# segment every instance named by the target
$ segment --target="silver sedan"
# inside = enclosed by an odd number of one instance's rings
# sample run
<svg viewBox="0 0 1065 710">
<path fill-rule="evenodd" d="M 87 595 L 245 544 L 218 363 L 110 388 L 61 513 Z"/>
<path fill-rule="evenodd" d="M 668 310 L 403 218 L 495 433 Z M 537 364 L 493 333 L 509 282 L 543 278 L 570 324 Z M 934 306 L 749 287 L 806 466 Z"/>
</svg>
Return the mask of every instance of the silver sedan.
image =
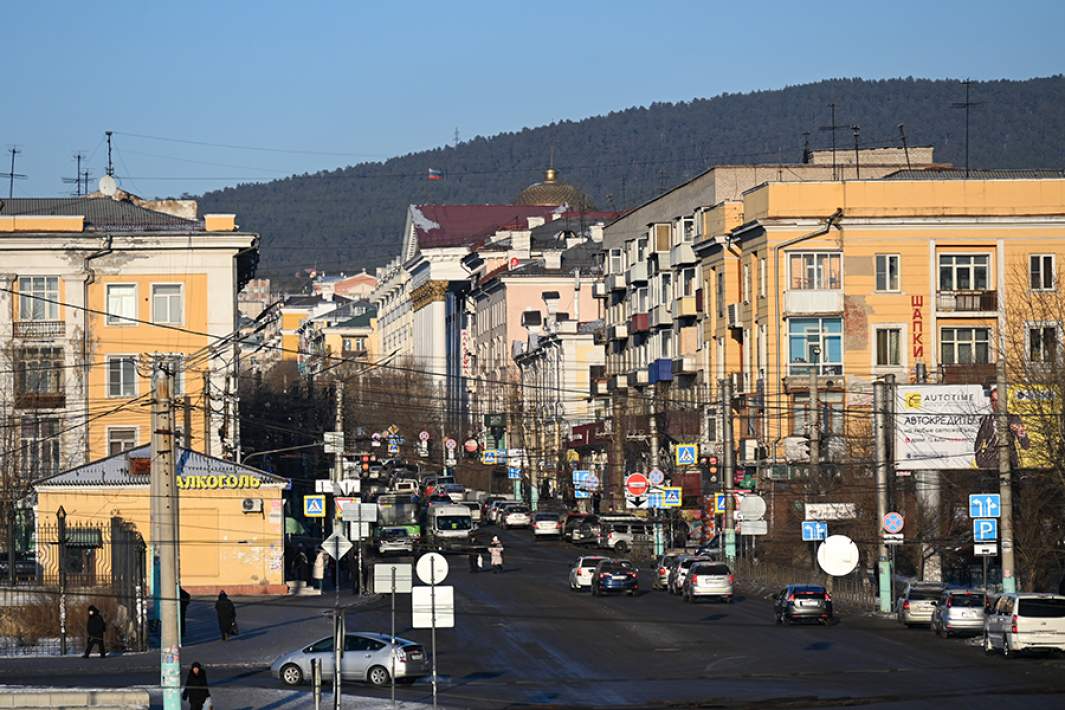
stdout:
<svg viewBox="0 0 1065 710">
<path fill-rule="evenodd" d="M 344 652 L 341 659 L 341 679 L 366 681 L 376 686 L 388 685 L 394 673 L 397 682 L 411 682 L 430 673 L 430 662 L 428 654 L 422 646 L 414 642 L 397 637 L 393 647 L 390 637 L 382 633 L 346 633 Z M 280 656 L 271 665 L 271 674 L 285 685 L 296 686 L 311 680 L 311 659 L 318 659 L 322 669 L 323 681 L 331 679 L 334 667 L 333 637 L 328 637 Z"/>
</svg>

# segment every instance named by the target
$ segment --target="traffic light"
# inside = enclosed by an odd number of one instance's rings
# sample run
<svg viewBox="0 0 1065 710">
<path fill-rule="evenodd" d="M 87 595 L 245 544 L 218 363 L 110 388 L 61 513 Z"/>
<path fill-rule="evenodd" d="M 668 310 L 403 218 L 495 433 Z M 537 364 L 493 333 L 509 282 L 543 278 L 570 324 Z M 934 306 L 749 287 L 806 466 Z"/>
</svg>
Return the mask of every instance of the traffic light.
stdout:
<svg viewBox="0 0 1065 710">
<path fill-rule="evenodd" d="M 361 455 L 361 470 L 364 472 L 368 472 L 370 468 L 370 455 L 366 454 Z"/>
<path fill-rule="evenodd" d="M 706 467 L 709 483 L 716 483 L 718 480 L 719 469 L 718 468 L 718 457 L 715 455 L 706 456 Z"/>
</svg>

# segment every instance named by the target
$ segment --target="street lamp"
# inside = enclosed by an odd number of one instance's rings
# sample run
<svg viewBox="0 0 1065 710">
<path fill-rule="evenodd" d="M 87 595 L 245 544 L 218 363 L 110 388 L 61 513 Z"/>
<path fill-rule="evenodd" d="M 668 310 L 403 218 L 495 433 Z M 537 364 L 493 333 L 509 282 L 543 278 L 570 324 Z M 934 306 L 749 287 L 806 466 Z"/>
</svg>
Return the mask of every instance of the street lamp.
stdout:
<svg viewBox="0 0 1065 710">
<path fill-rule="evenodd" d="M 56 513 L 59 550 L 58 554 L 60 597 L 60 616 L 59 620 L 60 632 L 61 653 L 64 657 L 67 653 L 66 614 L 66 561 L 65 557 L 66 547 L 66 522 L 67 514 L 64 507 L 60 506 Z"/>
</svg>

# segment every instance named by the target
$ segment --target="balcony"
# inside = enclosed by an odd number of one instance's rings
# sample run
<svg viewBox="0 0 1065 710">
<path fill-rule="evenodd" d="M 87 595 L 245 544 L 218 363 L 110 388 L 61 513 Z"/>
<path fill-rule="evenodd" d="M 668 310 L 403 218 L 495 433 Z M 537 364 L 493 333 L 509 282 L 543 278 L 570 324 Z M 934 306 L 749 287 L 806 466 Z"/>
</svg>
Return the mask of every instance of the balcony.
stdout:
<svg viewBox="0 0 1065 710">
<path fill-rule="evenodd" d="M 615 374 L 609 378 L 609 384 L 612 390 L 624 390 L 628 388 L 628 376 L 625 374 Z"/>
<path fill-rule="evenodd" d="M 650 382 L 649 372 L 645 369 L 638 369 L 628 373 L 628 385 L 635 387 L 647 386 Z"/>
<path fill-rule="evenodd" d="M 608 294 L 606 283 L 602 281 L 598 281 L 593 284 L 592 294 L 594 298 L 606 298 Z"/>
<path fill-rule="evenodd" d="M 956 313 L 993 313 L 998 310 L 997 291 L 939 291 L 937 295 L 936 303 L 937 311 Z"/>
<path fill-rule="evenodd" d="M 659 305 L 652 309 L 651 313 L 650 322 L 652 327 L 663 327 L 672 325 L 673 321 L 672 310 L 670 306 L 666 305 Z"/>
<path fill-rule="evenodd" d="M 649 329 L 649 315 L 646 313 L 636 313 L 631 316 L 628 326 L 629 332 L 634 333 L 638 333 L 647 332 Z"/>
<path fill-rule="evenodd" d="M 653 383 L 667 381 L 671 381 L 673 373 L 673 365 L 672 360 L 665 358 L 661 358 L 655 360 L 648 365 L 647 372 L 649 383 Z"/>
<path fill-rule="evenodd" d="M 624 291 L 627 287 L 625 274 L 613 274 L 608 276 L 606 281 L 608 291 Z"/>
<path fill-rule="evenodd" d="M 604 377 L 593 380 L 592 395 L 603 396 L 609 394 L 609 379 Z"/>
<path fill-rule="evenodd" d="M 674 318 L 696 317 L 699 313 L 696 295 L 677 298 L 673 301 L 672 314 Z"/>
<path fill-rule="evenodd" d="M 14 330 L 13 334 L 15 338 L 31 339 L 52 339 L 64 337 L 65 331 L 65 325 L 64 321 L 50 321 L 25 320 L 13 322 Z"/>
<path fill-rule="evenodd" d="M 694 374 L 698 372 L 698 365 L 695 357 L 689 356 L 684 356 L 672 360 L 672 371 L 674 375 L 683 374 Z"/>
<path fill-rule="evenodd" d="M 940 365 L 942 377 L 941 382 L 945 384 L 973 384 L 984 385 L 995 382 L 996 376 L 996 363 L 980 363 L 978 364 L 968 364 Z"/>
<path fill-rule="evenodd" d="M 844 308 L 843 290 L 838 289 L 795 289 L 785 291 L 784 307 L 786 316 L 795 315 L 807 315 L 838 314 L 843 312 Z"/>
<path fill-rule="evenodd" d="M 65 407 L 65 392 L 16 392 L 14 402 L 15 409 L 61 409 Z"/>
<path fill-rule="evenodd" d="M 646 283 L 648 280 L 648 262 L 645 260 L 636 264 L 629 269 L 627 273 L 626 280 L 629 285 L 641 283 Z"/>
<path fill-rule="evenodd" d="M 673 267 L 678 267 L 698 263 L 698 261 L 691 243 L 685 242 L 672 247 L 670 254 L 670 262 Z"/>
<path fill-rule="evenodd" d="M 610 333 L 610 338 L 613 340 L 623 340 L 628 338 L 628 328 L 626 324 L 619 324 L 617 325 L 611 326 Z"/>
</svg>

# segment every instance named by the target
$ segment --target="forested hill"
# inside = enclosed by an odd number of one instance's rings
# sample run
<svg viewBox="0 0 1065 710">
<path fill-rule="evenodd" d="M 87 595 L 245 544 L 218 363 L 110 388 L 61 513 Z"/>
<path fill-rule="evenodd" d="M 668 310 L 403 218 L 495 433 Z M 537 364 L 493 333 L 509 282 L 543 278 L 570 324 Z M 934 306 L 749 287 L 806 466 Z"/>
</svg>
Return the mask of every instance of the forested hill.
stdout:
<svg viewBox="0 0 1065 710">
<path fill-rule="evenodd" d="M 716 163 L 800 161 L 805 131 L 815 148 L 829 145 L 830 133 L 817 129 L 830 123 L 829 103 L 836 103 L 840 145 L 853 146 L 850 125 L 860 125 L 863 145 L 899 145 L 898 123 L 904 123 L 910 145 L 934 145 L 938 162 L 964 162 L 964 112 L 951 105 L 964 100 L 964 88 L 958 81 L 911 79 L 879 80 L 837 79 L 782 89 L 631 108 L 577 121 L 567 121 L 486 137 L 386 160 L 210 192 L 200 196 L 201 212 L 236 212 L 242 228 L 263 234 L 260 274 L 282 276 L 310 264 L 333 271 L 380 265 L 398 253 L 407 204 L 425 202 L 458 203 L 511 202 L 527 184 L 540 180 L 552 145 L 561 178 L 582 188 L 601 209 L 630 207 Z M 982 103 L 971 110 L 970 164 L 974 167 L 1065 167 L 1065 75 L 1030 80 L 973 82 L 969 100 Z M 443 180 L 427 181 L 429 168 L 444 172 Z"/>
</svg>

